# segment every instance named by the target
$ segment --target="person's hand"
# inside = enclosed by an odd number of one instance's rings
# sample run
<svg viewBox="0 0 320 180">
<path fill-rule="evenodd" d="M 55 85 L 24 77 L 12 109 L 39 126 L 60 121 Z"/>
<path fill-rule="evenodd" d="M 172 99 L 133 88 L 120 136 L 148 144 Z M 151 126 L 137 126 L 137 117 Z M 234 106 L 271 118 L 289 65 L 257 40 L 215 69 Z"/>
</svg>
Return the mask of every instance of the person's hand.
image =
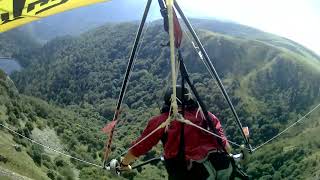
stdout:
<svg viewBox="0 0 320 180">
<path fill-rule="evenodd" d="M 119 171 L 131 171 L 132 170 L 131 165 L 126 163 L 124 159 L 126 158 L 122 157 L 121 156 L 120 161 L 118 168 Z"/>
<path fill-rule="evenodd" d="M 120 175 L 120 171 L 118 170 L 120 165 L 118 161 L 119 160 L 113 159 L 112 159 L 109 164 L 109 166 L 106 166 L 106 169 L 111 171 L 113 173 L 117 175 Z"/>
<path fill-rule="evenodd" d="M 131 171 L 132 169 L 131 165 L 128 165 L 124 164 L 121 162 L 118 170 L 121 171 Z"/>
<path fill-rule="evenodd" d="M 242 163 L 247 163 L 249 161 L 250 157 L 249 156 L 249 152 L 245 147 L 245 145 L 241 145 L 240 147 L 242 155 L 243 155 L 243 158 Z"/>
</svg>

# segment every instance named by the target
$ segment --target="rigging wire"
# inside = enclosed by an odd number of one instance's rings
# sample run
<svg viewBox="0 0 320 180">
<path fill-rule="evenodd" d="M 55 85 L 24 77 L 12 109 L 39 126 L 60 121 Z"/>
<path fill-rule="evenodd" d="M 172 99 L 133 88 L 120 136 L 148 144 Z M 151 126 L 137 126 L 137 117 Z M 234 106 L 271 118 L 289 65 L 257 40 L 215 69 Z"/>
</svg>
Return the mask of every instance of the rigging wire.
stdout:
<svg viewBox="0 0 320 180">
<path fill-rule="evenodd" d="M 253 149 L 253 151 L 255 151 L 259 149 L 270 142 L 284 133 L 294 126 L 298 123 L 302 121 L 303 120 L 314 111 L 320 107 L 320 102 L 319 104 L 312 109 L 312 110 L 307 113 L 302 117 L 295 122 L 293 123 L 285 129 L 276 135 L 260 145 Z"/>
<path fill-rule="evenodd" d="M 172 120 L 169 113 L 169 118 L 161 124 L 155 129 L 147 135 L 142 139 L 126 150 L 115 159 L 117 159 L 119 158 L 141 143 L 151 136 L 153 134 L 159 130 L 165 127 L 165 124 L 166 126 L 169 121 L 169 124 Z M 200 126 L 197 125 L 193 123 L 189 120 L 184 119 L 183 117 L 179 117 L 179 115 L 178 113 L 178 118 L 175 119 L 180 122 L 181 122 L 199 129 L 200 130 L 210 134 L 214 136 L 223 140 L 225 139 L 221 136 L 217 134 L 205 129 Z M 245 147 L 243 147 L 237 143 L 226 139 L 229 143 L 239 147 L 244 148 L 248 150 L 250 150 L 249 148 Z M 172 108 L 171 106 L 169 112 L 171 112 Z"/>
<path fill-rule="evenodd" d="M 222 93 L 230 108 L 233 114 L 235 119 L 243 138 L 244 139 L 247 146 L 251 149 L 253 149 L 252 148 L 248 139 L 246 135 L 244 134 L 243 127 L 240 120 L 238 115 L 228 94 L 225 89 L 223 84 L 210 58 L 202 44 L 193 27 L 190 23 L 188 19 L 184 14 L 177 2 L 175 0 L 174 5 L 175 7 L 178 12 L 183 20 L 185 24 L 189 30 L 197 44 L 210 68 L 210 69 L 214 75 L 219 87 L 222 91 Z"/>
<path fill-rule="evenodd" d="M 132 69 L 133 62 L 135 59 L 136 51 L 138 47 L 139 44 L 138 44 L 141 37 L 141 33 L 143 32 L 143 28 L 145 24 L 150 8 L 152 1 L 153 0 L 148 0 L 139 26 L 138 31 L 135 38 L 134 43 L 126 70 L 122 84 L 121 89 L 117 103 L 117 105 L 116 109 L 114 113 L 114 117 L 113 118 L 114 124 L 109 133 L 109 138 L 105 145 L 105 151 L 103 160 L 103 164 L 105 164 L 110 152 L 111 152 L 111 148 L 113 137 L 119 114 L 120 114 L 120 110 L 124 95 L 126 90 L 125 88 L 127 87 L 128 79 Z"/>
<path fill-rule="evenodd" d="M 141 40 L 139 44 L 139 47 L 138 47 L 136 55 L 134 59 L 132 67 L 132 72 L 135 66 L 137 58 L 138 60 L 138 55 L 139 55 L 141 48 L 142 50 L 142 45 L 144 41 L 146 33 L 147 33 L 147 29 L 148 30 L 151 23 L 148 23 L 145 29 L 142 33 L 141 36 Z M 128 78 L 128 81 L 129 82 L 132 75 L 132 74 L 131 72 Z M 127 83 L 125 87 L 125 89 L 127 89 L 127 88 L 129 84 L 129 83 Z M 120 159 L 121 155 L 122 155 L 128 151 L 130 150 L 125 151 L 124 153 L 120 153 L 122 154 L 119 156 Z M 124 97 L 126 93 L 126 90 L 124 92 Z M 111 162 L 107 163 L 108 164 Z"/>
<path fill-rule="evenodd" d="M 200 47 L 197 47 L 193 40 L 191 38 L 189 34 L 183 29 L 183 31 L 186 35 L 188 39 L 191 43 L 193 47 L 193 48 L 198 55 L 200 59 L 203 63 L 205 66 L 211 77 L 214 81 L 217 86 L 218 86 L 218 84 L 214 77 L 214 75 L 210 70 L 209 66 L 205 61 L 202 53 L 199 48 Z M 223 93 L 223 92 L 219 87 L 220 92 Z"/>
<path fill-rule="evenodd" d="M 208 65 L 204 60 L 203 54 L 202 53 L 199 48 L 200 47 L 197 47 L 193 40 L 191 38 L 189 34 L 183 29 L 183 31 L 186 35 L 188 39 L 191 43 L 193 47 L 193 48 L 198 55 L 200 59 L 203 63 L 207 69 L 207 70 L 211 76 L 217 86 L 218 86 L 217 80 L 216 82 L 214 76 L 214 75 L 210 70 Z M 227 140 L 232 144 L 240 147 L 240 145 L 234 142 Z M 219 87 L 220 92 L 223 93 L 223 92 Z M 209 132 L 208 133 L 212 134 L 212 132 L 208 131 Z M 207 130 L 203 130 L 207 132 Z M 194 127 L 196 127 L 195 125 Z M 215 134 L 214 136 L 216 136 Z M 248 150 L 250 150 L 249 148 Z M 202 109 L 201 110 L 202 112 Z"/>
<path fill-rule="evenodd" d="M 78 161 L 86 164 L 101 168 L 103 168 L 103 166 L 80 159 L 76 157 L 67 154 L 52 148 L 48 146 L 38 142 L 21 134 L 10 128 L 0 123 L 0 127 L 1 126 L 9 131 L 26 139 L 33 143 L 41 146 L 47 149 L 62 155 Z M 320 107 L 320 103 L 302 117 L 284 130 L 279 133 L 267 141 L 263 143 L 257 147 L 253 149 L 253 152 L 259 149 L 269 143 L 273 140 L 278 137 L 303 120 L 317 109 Z M 185 123 L 215 136 L 218 138 L 222 139 L 224 138 L 220 136 L 201 127 L 191 122 L 191 121 L 180 118 L 176 119 L 181 122 Z M 142 139 L 134 145 L 129 148 L 123 153 L 118 157 L 118 158 L 125 153 L 129 152 L 128 151 L 144 141 L 153 134 L 157 131 L 164 127 L 161 126 L 160 124 L 160 126 L 150 133 L 144 138 Z M 239 147 L 241 147 L 241 145 L 227 139 L 228 142 Z M 250 150 L 249 148 L 245 147 L 245 149 Z M 171 112 L 171 111 L 172 110 L 168 111 Z"/>
<path fill-rule="evenodd" d="M 146 140 L 152 135 L 159 130 L 163 128 L 169 123 L 172 121 L 172 118 L 170 114 L 169 113 L 168 119 L 158 126 L 158 127 L 148 134 L 142 139 L 126 150 L 115 159 L 117 159 L 119 158 L 141 143 Z M 193 123 L 189 120 L 184 119 L 183 117 L 179 117 L 180 114 L 178 114 L 178 118 L 174 119 L 178 121 L 194 127 L 199 129 L 200 130 L 210 134 L 214 136 L 223 140 L 225 139 L 221 136 L 217 134 L 203 128 Z M 246 148 L 244 149 L 250 150 L 249 148 L 245 147 L 243 147 L 235 142 L 231 141 L 227 139 L 225 140 L 229 142 L 229 143 L 239 147 Z M 171 106 L 169 112 L 173 111 L 172 110 L 172 107 Z"/>
<path fill-rule="evenodd" d="M 180 118 L 178 118 L 177 121 L 181 122 L 194 127 L 199 129 L 200 130 L 210 134 L 214 136 L 223 140 L 226 139 L 221 136 L 206 129 L 204 129 L 204 128 L 193 123 L 189 120 L 185 119 L 182 117 Z M 225 140 L 229 142 L 229 143 L 239 147 L 240 147 L 242 146 L 240 145 L 235 142 L 231 141 L 227 139 Z M 246 147 L 241 147 L 246 149 L 249 150 L 250 150 L 250 149 Z"/>
<path fill-rule="evenodd" d="M 209 66 L 205 61 L 202 53 L 199 48 L 200 47 L 197 47 L 193 40 L 191 38 L 189 34 L 183 29 L 183 31 L 186 35 L 188 39 L 191 43 L 193 47 L 193 48 L 198 55 L 201 61 L 202 61 L 210 75 L 213 80 L 217 86 L 219 86 L 217 81 L 215 80 L 214 75 L 210 70 Z M 219 88 L 220 92 L 223 93 L 222 89 Z"/>
<path fill-rule="evenodd" d="M 86 164 L 101 168 L 103 168 L 103 166 L 90 162 L 78 158 L 67 154 L 63 152 L 57 150 L 41 143 L 34 140 L 23 135 L 3 124 L 0 124 L 0 126 L 1 126 L 11 132 L 15 134 L 28 140 L 33 143 L 43 147 L 47 149 L 57 153 L 61 155 L 65 156 L 78 161 Z"/>
<path fill-rule="evenodd" d="M 282 131 L 276 135 L 260 145 L 253 149 L 251 150 L 254 151 L 255 151 L 259 149 L 270 142 L 278 137 L 287 131 L 298 123 L 304 119 L 315 110 L 320 107 L 320 104 L 319 104 L 315 107 L 305 115 L 301 118 Z M 192 40 L 189 35 L 185 30 L 183 30 L 186 35 L 188 39 L 191 43 L 193 47 L 193 48 L 200 58 L 202 62 L 203 62 L 210 74 L 213 79 L 214 79 L 214 75 L 212 73 L 209 69 L 208 65 L 204 60 L 203 56 L 200 50 L 199 49 Z M 218 83 L 215 80 L 216 84 Z M 220 91 L 222 91 L 221 88 Z"/>
<path fill-rule="evenodd" d="M 153 134 L 162 128 L 168 124 L 166 123 L 170 123 L 171 121 L 171 112 L 172 108 L 171 110 L 172 107 L 170 106 L 169 114 L 167 120 L 165 121 L 161 124 L 155 129 L 139 141 L 126 150 L 115 158 L 116 159 L 122 158 L 120 157 L 124 155 L 127 153 L 133 148 L 141 143 L 151 136 Z M 109 163 L 106 164 L 110 164 L 111 160 Z"/>
<path fill-rule="evenodd" d="M 151 132 L 138 142 L 136 143 L 132 146 L 119 155 L 116 159 L 120 158 L 122 156 L 128 152 L 133 148 L 138 145 L 144 141 L 153 134 L 162 128 L 163 125 L 167 125 L 168 124 L 165 124 L 169 122 L 169 118 L 171 118 L 172 105 L 171 105 L 169 110 L 169 114 L 168 118 L 166 121 L 159 125 L 156 129 Z M 177 63 L 176 66 L 176 70 L 177 72 L 180 66 L 180 63 Z M 175 76 L 175 80 L 177 81 L 179 73 L 176 73 Z M 169 83 L 168 82 L 166 86 L 169 87 Z M 170 77 L 168 81 L 171 79 Z M 107 163 L 107 164 L 111 164 L 109 163 L 111 162 Z"/>
<path fill-rule="evenodd" d="M 90 162 L 78 158 L 67 154 L 52 148 L 48 146 L 38 142 L 21 134 L 10 128 L 0 123 L 0 127 L 1 126 L 9 131 L 26 139 L 33 143 L 41 146 L 47 149 L 57 153 L 61 155 L 65 156 L 83 163 L 94 166 L 99 168 L 103 168 L 103 166 Z M 317 109 L 320 107 L 320 103 L 302 117 L 298 120 L 272 138 L 253 149 L 253 152 L 259 149 L 269 143 L 273 140 L 278 137 L 303 120 Z M 220 136 L 201 127 L 191 122 L 191 121 L 180 118 L 181 119 L 178 118 L 177 120 L 192 126 L 217 137 L 222 139 L 224 138 Z M 129 152 L 128 151 L 147 139 L 149 137 L 157 131 L 164 127 L 160 125 L 160 126 L 150 133 L 144 138 L 142 139 L 134 145 L 126 150 L 125 152 L 121 154 L 118 158 L 125 153 Z M 228 142 L 239 147 L 242 145 L 240 145 L 227 139 Z M 249 148 L 245 147 L 245 149 L 250 150 Z M 167 120 L 170 119 L 169 117 Z M 172 110 L 168 111 L 171 112 L 171 111 Z M 165 124 L 167 123 L 162 123 Z"/>
<path fill-rule="evenodd" d="M 130 71 L 133 71 L 136 64 L 136 62 L 138 58 L 138 56 L 140 52 L 145 36 L 146 33 L 150 25 L 150 23 L 148 23 L 144 31 L 142 32 L 141 37 L 141 42 L 140 40 L 139 44 L 135 57 L 133 61 L 132 70 Z M 127 88 L 129 84 L 130 78 L 131 80 L 132 73 L 130 73 L 128 78 L 128 82 L 125 87 L 124 95 L 122 96 L 125 96 Z"/>
</svg>

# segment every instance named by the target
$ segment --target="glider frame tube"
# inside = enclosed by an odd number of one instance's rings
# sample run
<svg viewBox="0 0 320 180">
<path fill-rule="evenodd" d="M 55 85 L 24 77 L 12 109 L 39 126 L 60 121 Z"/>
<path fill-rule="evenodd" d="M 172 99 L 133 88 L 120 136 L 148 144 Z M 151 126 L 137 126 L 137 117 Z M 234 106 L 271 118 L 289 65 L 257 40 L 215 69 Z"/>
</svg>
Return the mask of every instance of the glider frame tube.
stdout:
<svg viewBox="0 0 320 180">
<path fill-rule="evenodd" d="M 222 92 L 232 112 L 241 131 L 243 138 L 244 138 L 247 145 L 251 152 L 252 152 L 252 148 L 249 142 L 248 138 L 247 138 L 242 130 L 242 125 L 237 114 L 233 105 L 223 85 L 219 76 L 208 55 L 195 31 L 187 18 L 184 14 L 177 2 L 175 0 L 174 5 L 175 7 L 178 12 L 195 40 L 201 52 L 204 56 L 204 58 L 206 62 L 209 66 L 210 71 L 211 71 L 215 78 L 218 84 L 218 85 Z"/>
<path fill-rule="evenodd" d="M 135 39 L 133 48 L 132 49 L 129 61 L 127 67 L 125 76 L 122 84 L 121 91 L 119 96 L 116 110 L 114 116 L 114 120 L 118 119 L 119 112 L 124 96 L 129 79 L 131 71 L 132 71 L 133 63 L 135 59 L 137 49 L 141 36 L 149 11 L 152 1 L 153 0 L 148 0 L 140 25 Z"/>
<path fill-rule="evenodd" d="M 196 98 L 197 102 L 198 102 L 203 113 L 206 121 L 210 131 L 211 131 L 215 134 L 217 134 L 217 130 L 214 125 L 209 116 L 208 111 L 206 106 L 201 99 L 200 96 L 197 91 L 190 79 L 182 56 L 180 50 L 178 53 L 180 64 L 180 69 L 182 78 L 187 82 Z M 227 150 L 223 144 L 222 139 L 218 138 L 217 137 L 217 141 L 218 143 L 224 151 L 224 152 L 228 153 Z"/>
<path fill-rule="evenodd" d="M 141 37 L 142 32 L 148 15 L 152 1 L 153 0 L 148 0 L 148 1 L 145 8 L 142 19 L 140 23 L 138 31 L 136 35 L 134 43 L 130 56 L 128 64 L 126 70 L 125 74 L 120 93 L 117 104 L 117 107 L 114 114 L 113 120 L 117 120 L 119 115 L 121 106 L 130 77 L 135 59 L 136 53 Z M 107 158 L 108 158 L 111 147 L 112 141 L 113 136 L 116 125 L 112 128 L 108 141 L 106 144 L 106 148 L 103 165 L 105 168 Z"/>
</svg>

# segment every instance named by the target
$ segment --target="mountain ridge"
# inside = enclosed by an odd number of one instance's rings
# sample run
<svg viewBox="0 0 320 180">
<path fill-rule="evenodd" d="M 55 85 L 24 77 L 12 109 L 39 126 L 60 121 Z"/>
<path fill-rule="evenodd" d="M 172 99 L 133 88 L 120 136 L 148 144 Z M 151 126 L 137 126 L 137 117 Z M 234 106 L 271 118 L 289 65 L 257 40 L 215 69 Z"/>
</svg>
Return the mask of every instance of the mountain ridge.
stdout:
<svg viewBox="0 0 320 180">
<path fill-rule="evenodd" d="M 210 31 L 206 29 L 196 29 L 200 37 L 220 75 L 243 124 L 251 128 L 252 140 L 253 144 L 257 145 L 272 137 L 309 110 L 320 100 L 319 64 L 306 52 L 301 54 L 279 45 L 280 43 L 271 45 L 260 41 Z M 26 65 L 22 72 L 14 74 L 13 78 L 22 93 L 43 98 L 53 104 L 65 107 L 86 107 L 102 121 L 107 122 L 112 119 L 114 106 L 119 92 L 128 57 L 137 27 L 136 23 L 123 23 L 118 25 L 107 25 L 85 33 L 77 37 L 61 37 L 47 43 L 43 47 L 30 52 L 18 54 L 17 58 Z M 168 74 L 170 69 L 169 58 L 169 52 L 167 48 L 161 48 L 161 42 L 167 42 L 167 34 L 161 30 L 163 25 L 155 23 L 150 26 L 145 34 L 130 81 L 124 102 L 123 124 L 119 125 L 113 156 L 130 146 L 130 141 L 137 137 L 146 123 L 146 119 L 158 113 L 160 107 L 158 103 L 162 101 L 163 87 L 166 87 Z M 194 83 L 204 101 L 212 112 L 220 119 L 230 140 L 238 142 L 242 142 L 231 113 L 219 90 L 201 63 L 190 42 L 183 41 L 182 52 Z M 301 148 L 293 151 L 291 156 L 286 152 L 278 152 L 283 156 L 276 158 L 262 159 L 264 153 L 269 155 L 273 152 L 263 151 L 254 156 L 252 162 L 246 167 L 251 177 L 264 179 L 280 177 L 306 177 L 306 175 L 287 174 L 286 168 L 295 164 L 303 164 L 308 154 L 316 154 L 316 148 L 312 146 L 308 151 Z M 159 164 L 150 169 L 141 172 L 147 174 L 151 171 L 163 178 L 163 169 Z M 268 147 L 280 150 L 283 146 L 277 142 Z M 158 149 L 154 149 L 147 157 L 152 157 L 160 153 Z M 136 179 L 142 174 L 135 172 L 128 177 Z M 285 163 L 277 164 L 279 159 L 285 159 Z M 66 129 L 74 127 L 66 122 Z M 85 143 L 82 135 L 78 140 Z M 300 127 L 304 132 L 309 127 Z M 317 116 L 311 118 L 317 123 Z M 79 150 L 83 155 L 88 156 L 85 152 Z M 91 155 L 96 161 L 99 157 Z M 312 169 L 308 164 L 308 172 Z"/>
</svg>

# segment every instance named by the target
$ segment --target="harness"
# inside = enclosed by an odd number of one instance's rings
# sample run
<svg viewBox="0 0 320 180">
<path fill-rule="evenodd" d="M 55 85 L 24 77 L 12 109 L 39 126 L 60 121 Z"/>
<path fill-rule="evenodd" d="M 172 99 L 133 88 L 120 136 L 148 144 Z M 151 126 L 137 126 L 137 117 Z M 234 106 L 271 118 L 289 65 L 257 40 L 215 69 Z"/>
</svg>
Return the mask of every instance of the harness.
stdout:
<svg viewBox="0 0 320 180">
<path fill-rule="evenodd" d="M 169 174 L 171 169 L 168 165 L 173 164 L 177 164 L 177 166 L 173 166 L 175 170 L 180 169 L 184 171 L 188 170 L 188 164 L 185 160 L 185 138 L 184 133 L 185 123 L 198 128 L 210 134 L 214 135 L 218 143 L 223 154 L 227 156 L 227 152 L 224 147 L 221 138 L 218 138 L 216 127 L 213 123 L 205 105 L 201 100 L 199 95 L 190 79 L 181 54 L 180 48 L 182 37 L 182 31 L 177 17 L 173 8 L 175 7 L 191 32 L 197 42 L 198 46 L 200 47 L 201 53 L 205 55 L 205 60 L 211 62 L 194 31 L 186 19 L 177 3 L 172 0 L 167 0 L 167 7 L 162 0 L 158 0 L 161 8 L 161 13 L 164 19 L 164 29 L 169 33 L 170 39 L 170 55 L 172 74 L 172 82 L 173 92 L 171 105 L 169 109 L 172 107 L 173 116 L 168 118 L 168 119 L 141 141 L 141 142 L 158 130 L 165 127 L 169 123 L 178 116 L 180 117 L 176 120 L 181 124 L 180 133 L 180 141 L 178 153 L 176 157 L 171 159 L 166 159 L 166 166 Z M 194 124 L 190 121 L 183 119 L 178 112 L 176 97 L 177 95 L 175 87 L 176 87 L 176 82 L 175 49 L 178 49 L 178 59 L 180 63 L 180 70 L 182 81 L 181 83 L 183 87 L 181 91 L 184 91 L 185 82 L 187 82 L 192 91 L 195 96 L 199 106 L 200 106 L 204 116 L 203 121 L 204 122 L 201 127 Z M 123 82 L 114 117 L 115 124 L 110 128 L 105 129 L 111 129 L 110 135 L 109 140 L 106 146 L 106 152 L 104 158 L 105 163 L 110 151 L 113 133 L 117 121 L 120 108 L 127 85 L 129 77 L 135 57 L 135 54 L 144 24 L 151 4 L 151 0 L 148 0 L 144 15 L 138 31 L 127 68 L 125 77 Z M 212 64 L 208 63 L 210 68 L 210 73 L 215 75 L 217 81 L 234 113 L 238 121 L 238 118 L 221 82 Z M 216 169 L 211 167 L 214 165 L 211 163 L 198 163 L 199 166 L 194 166 L 189 169 L 193 169 L 197 168 L 201 165 L 207 168 L 198 168 L 203 170 L 210 174 L 210 171 L 205 169 Z M 184 116 L 185 106 L 184 95 L 182 101 L 182 116 Z M 165 144 L 168 137 L 168 133 L 164 133 L 162 140 L 163 144 Z M 241 126 L 240 121 L 238 123 L 240 128 Z M 230 164 L 227 160 L 224 161 Z M 247 143 L 249 141 L 245 139 Z M 184 92 L 180 93 L 184 94 Z"/>
<path fill-rule="evenodd" d="M 224 147 L 220 138 L 216 138 L 218 144 L 222 147 L 222 151 L 218 151 L 209 153 L 207 159 L 202 162 L 191 162 L 185 160 L 185 140 L 184 131 L 185 123 L 179 122 L 181 126 L 180 131 L 180 137 L 179 148 L 178 153 L 176 157 L 171 159 L 165 159 L 165 165 L 170 178 L 171 176 L 175 177 L 171 179 L 183 179 L 193 177 L 199 179 L 219 179 L 218 172 L 222 170 L 230 170 L 231 172 L 229 178 L 234 180 L 236 176 L 237 177 L 244 180 L 248 180 L 248 177 L 235 162 L 233 158 L 229 156 Z M 179 58 L 181 65 L 180 64 L 182 80 L 181 84 L 182 84 L 181 92 L 182 96 L 181 101 L 182 111 L 180 112 L 184 117 L 186 108 L 185 101 L 185 95 L 184 81 L 186 80 L 196 96 L 198 101 L 201 101 L 199 106 L 203 105 L 204 109 L 206 109 L 189 78 L 189 77 L 186 71 L 183 70 L 184 66 L 182 57 Z M 208 122 L 211 122 L 212 127 L 214 125 L 207 115 L 202 121 L 208 123 L 203 124 L 204 128 L 211 129 Z M 165 131 L 161 139 L 164 146 L 167 141 L 168 136 L 168 132 Z M 215 125 L 211 130 L 216 133 Z M 165 109 L 170 111 L 170 108 L 163 108 Z"/>
</svg>

